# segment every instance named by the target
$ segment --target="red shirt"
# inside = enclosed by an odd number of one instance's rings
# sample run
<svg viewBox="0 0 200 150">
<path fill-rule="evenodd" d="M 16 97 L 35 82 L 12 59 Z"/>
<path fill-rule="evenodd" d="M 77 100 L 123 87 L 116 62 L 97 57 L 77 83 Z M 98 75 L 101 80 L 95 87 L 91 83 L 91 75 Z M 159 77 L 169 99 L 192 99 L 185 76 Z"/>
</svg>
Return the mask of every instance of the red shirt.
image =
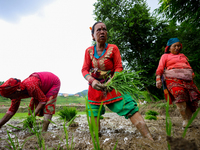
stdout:
<svg viewBox="0 0 200 150">
<path fill-rule="evenodd" d="M 84 62 L 82 69 L 82 74 L 85 78 L 89 73 L 90 75 L 90 69 L 93 68 L 98 68 L 99 70 L 106 71 L 111 70 L 112 74 L 115 72 L 119 72 L 123 70 L 120 52 L 117 46 L 113 44 L 108 44 L 106 51 L 103 56 L 102 56 L 99 58 L 98 59 L 94 57 L 94 46 L 92 46 L 86 49 L 85 53 L 85 57 Z M 88 99 L 90 103 L 90 104 L 99 105 L 101 104 L 101 101 L 103 101 L 103 104 L 107 104 L 112 103 L 116 101 L 122 100 L 121 94 L 116 92 L 114 89 L 109 93 L 108 92 L 105 96 L 104 93 L 102 91 L 98 91 L 94 89 L 93 89 L 91 85 L 89 85 L 88 94 Z M 93 76 L 94 78 L 96 77 L 94 76 Z"/>
<path fill-rule="evenodd" d="M 173 69 L 192 69 L 188 61 L 188 59 L 184 54 L 180 53 L 176 55 L 170 53 L 168 54 L 164 54 L 162 55 L 160 60 L 159 63 L 158 67 L 156 71 L 156 75 L 160 75 L 160 77 L 163 73 L 165 68 L 166 69 L 168 70 Z"/>
</svg>

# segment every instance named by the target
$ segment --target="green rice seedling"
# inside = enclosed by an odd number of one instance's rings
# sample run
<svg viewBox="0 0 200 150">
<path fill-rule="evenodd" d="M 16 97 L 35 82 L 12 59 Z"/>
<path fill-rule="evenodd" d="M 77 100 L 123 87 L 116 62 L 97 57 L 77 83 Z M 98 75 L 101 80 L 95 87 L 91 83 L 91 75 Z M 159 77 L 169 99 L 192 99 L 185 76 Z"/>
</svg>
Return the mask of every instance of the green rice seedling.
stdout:
<svg viewBox="0 0 200 150">
<path fill-rule="evenodd" d="M 101 111 L 103 104 L 103 100 L 101 103 L 98 113 L 97 120 L 97 124 L 95 121 L 94 115 L 92 111 L 92 109 L 86 97 L 85 96 L 86 106 L 86 112 L 89 128 L 89 129 L 92 140 L 94 148 L 94 150 L 100 150 L 99 134 L 99 130 L 98 126 L 100 117 L 100 111 Z M 89 111 L 91 112 L 91 120 L 90 122 L 89 115 Z M 115 150 L 117 146 L 118 141 L 117 141 L 113 150 Z M 89 109 L 88 108 L 89 106 Z"/>
<path fill-rule="evenodd" d="M 34 136 L 32 136 L 28 138 L 23 142 L 21 146 L 20 147 L 19 141 L 17 137 L 14 133 L 7 130 L 8 139 L 9 140 L 5 139 L 7 143 L 11 146 L 11 148 L 7 146 L 5 147 L 11 150 L 22 150 L 24 145 L 29 139 L 33 137 Z M 14 141 L 11 137 L 10 134 L 13 134 L 15 136 Z"/>
<path fill-rule="evenodd" d="M 67 121 L 69 121 L 77 115 L 77 109 L 74 107 L 63 107 L 63 109 L 58 112 L 58 115 L 61 117 L 59 118 Z"/>
<path fill-rule="evenodd" d="M 104 119 L 104 117 L 102 116 L 98 117 L 101 119 Z"/>
<path fill-rule="evenodd" d="M 62 149 L 60 147 L 60 143 L 65 141 L 62 140 L 65 138 L 66 142 L 65 140 L 66 144 L 66 146 L 67 150 L 73 150 L 74 145 L 76 144 L 74 143 L 73 142 L 73 135 L 72 138 L 71 146 L 69 146 L 68 141 L 68 134 L 67 127 L 68 127 L 72 124 L 74 120 L 77 116 L 74 116 L 67 124 L 66 126 L 66 121 L 67 123 L 66 119 L 64 119 L 63 126 L 64 132 L 62 136 L 61 134 L 60 141 L 61 141 L 58 146 L 57 149 L 58 150 Z M 50 120 L 49 120 L 51 123 L 56 124 L 56 123 Z"/>
<path fill-rule="evenodd" d="M 171 120 L 169 113 L 169 97 L 168 95 L 167 101 L 166 114 L 166 130 L 167 136 L 171 136 L 172 123 Z M 170 146 L 168 142 L 168 150 L 170 150 Z"/>
<path fill-rule="evenodd" d="M 100 150 L 99 136 L 98 131 L 99 131 L 98 127 L 99 121 L 99 117 L 100 115 L 98 115 L 97 120 L 97 126 L 94 118 L 94 115 L 92 111 L 92 109 L 88 101 L 87 100 L 86 98 L 86 109 L 87 119 L 88 121 L 89 129 L 91 136 L 93 144 L 95 150 Z M 91 120 L 90 122 L 89 115 L 89 111 L 90 109 L 91 115 Z M 98 113 L 99 114 L 100 114 L 100 111 L 102 107 L 102 102 Z M 89 105 L 89 109 L 88 108 Z"/>
<path fill-rule="evenodd" d="M 133 71 L 124 70 L 120 72 L 115 74 L 113 78 L 110 78 L 110 82 L 106 85 L 106 89 L 107 91 L 111 91 L 112 89 L 116 89 L 115 90 L 123 95 L 126 94 L 130 94 L 138 103 L 138 98 L 142 96 L 146 101 L 151 101 L 149 93 L 147 91 L 143 91 L 140 89 L 145 89 L 143 84 L 141 82 L 141 77 L 139 75 L 142 71 L 133 72 Z M 159 99 L 152 95 L 154 97 L 155 97 L 157 101 Z"/>
<path fill-rule="evenodd" d="M 31 129 L 33 126 L 33 124 L 35 120 L 35 117 L 29 116 L 22 122 L 23 124 L 23 128 L 25 129 L 30 127 Z"/>
<path fill-rule="evenodd" d="M 187 125 L 184 130 L 182 137 L 184 138 L 186 135 L 187 130 L 188 128 L 191 124 L 198 114 L 200 110 L 200 108 L 198 108 L 195 113 L 194 113 L 192 117 L 189 121 Z"/>
<path fill-rule="evenodd" d="M 147 110 L 149 111 L 145 112 L 145 115 L 151 115 L 157 117 L 155 116 L 159 115 L 159 113 L 153 110 Z"/>
<path fill-rule="evenodd" d="M 157 120 L 157 117 L 152 115 L 147 115 L 146 114 L 145 119 L 150 120 Z"/>
</svg>

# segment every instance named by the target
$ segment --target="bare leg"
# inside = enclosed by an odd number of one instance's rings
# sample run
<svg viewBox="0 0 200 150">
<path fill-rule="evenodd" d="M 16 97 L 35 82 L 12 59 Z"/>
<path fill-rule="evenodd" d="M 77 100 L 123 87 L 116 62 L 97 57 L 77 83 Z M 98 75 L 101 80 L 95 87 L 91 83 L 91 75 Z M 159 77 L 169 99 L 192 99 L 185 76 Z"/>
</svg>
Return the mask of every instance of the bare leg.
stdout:
<svg viewBox="0 0 200 150">
<path fill-rule="evenodd" d="M 44 120 L 43 125 L 42 132 L 46 132 L 50 123 L 49 119 L 50 121 L 52 117 L 52 115 L 50 114 L 44 114 Z"/>
<path fill-rule="evenodd" d="M 186 127 L 188 123 L 188 122 L 191 118 L 192 116 L 192 112 L 190 108 L 188 107 L 187 106 L 186 102 L 182 102 L 180 103 L 176 103 L 177 108 L 179 111 L 183 119 L 183 125 L 181 126 Z"/>
<path fill-rule="evenodd" d="M 147 138 L 153 141 L 154 141 L 148 128 L 143 118 L 139 112 L 137 112 L 131 117 L 130 118 L 130 119 L 133 125 L 137 126 L 136 127 L 142 135 L 142 136 Z"/>
</svg>

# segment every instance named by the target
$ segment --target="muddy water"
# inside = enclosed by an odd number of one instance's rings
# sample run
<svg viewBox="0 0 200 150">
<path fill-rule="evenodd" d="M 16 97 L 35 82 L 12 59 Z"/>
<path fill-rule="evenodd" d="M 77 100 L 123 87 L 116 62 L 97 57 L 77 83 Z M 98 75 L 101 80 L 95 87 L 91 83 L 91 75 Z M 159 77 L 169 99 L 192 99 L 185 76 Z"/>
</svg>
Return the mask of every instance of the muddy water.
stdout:
<svg viewBox="0 0 200 150">
<path fill-rule="evenodd" d="M 145 120 L 155 140 L 154 142 L 143 138 L 136 128 L 131 124 L 130 120 L 127 120 L 123 117 L 118 116 L 114 113 L 106 113 L 101 121 L 101 131 L 100 144 L 102 150 L 112 150 L 114 147 L 116 142 L 118 141 L 116 150 L 167 150 L 167 139 L 165 125 L 165 116 L 158 116 L 158 120 L 155 121 Z M 195 119 L 191 126 L 188 130 L 185 139 L 179 138 L 183 135 L 182 123 L 182 119 L 178 116 L 176 117 L 171 117 L 172 121 L 172 132 L 173 138 L 168 138 L 169 142 L 172 144 L 171 148 L 175 150 L 184 149 L 188 149 L 193 150 L 200 149 L 200 124 L 199 117 Z M 70 146 L 73 138 L 73 146 L 75 150 L 92 150 L 93 148 L 92 140 L 91 140 L 88 126 L 87 119 L 85 115 L 80 115 L 74 120 L 80 125 L 77 127 L 68 127 L 68 142 Z M 11 147 L 6 141 L 8 137 L 6 131 L 7 130 L 12 131 L 15 135 L 11 134 L 11 138 L 14 138 L 16 135 L 20 145 L 27 139 L 22 149 L 25 150 L 34 150 L 39 147 L 38 142 L 36 136 L 30 134 L 27 130 L 23 131 L 17 130 L 6 125 L 1 128 L 0 133 L 0 150 L 6 150 L 5 146 Z M 51 150 L 60 148 L 61 149 L 66 149 L 66 140 L 63 128 L 63 122 L 57 118 L 53 117 L 53 121 L 57 124 L 50 124 L 48 132 L 42 134 L 45 141 L 45 149 Z M 20 128 L 20 121 L 14 120 L 7 122 Z M 17 142 L 14 143 L 17 145 Z"/>
</svg>

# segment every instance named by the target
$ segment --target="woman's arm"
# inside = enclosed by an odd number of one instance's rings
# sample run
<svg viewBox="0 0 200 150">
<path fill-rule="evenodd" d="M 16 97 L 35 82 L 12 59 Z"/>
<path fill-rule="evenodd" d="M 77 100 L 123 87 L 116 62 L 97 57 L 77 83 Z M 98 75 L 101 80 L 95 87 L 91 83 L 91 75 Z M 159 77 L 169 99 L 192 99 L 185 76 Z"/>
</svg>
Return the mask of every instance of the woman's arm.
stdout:
<svg viewBox="0 0 200 150">
<path fill-rule="evenodd" d="M 2 119 L 0 121 L 0 128 L 13 117 L 14 114 L 12 114 L 6 113 Z"/>
<path fill-rule="evenodd" d="M 32 115 L 35 116 L 40 112 L 41 109 L 42 111 L 43 107 L 44 109 L 45 103 L 39 103 L 36 108 L 35 110 L 35 114 L 33 111 Z"/>
</svg>

